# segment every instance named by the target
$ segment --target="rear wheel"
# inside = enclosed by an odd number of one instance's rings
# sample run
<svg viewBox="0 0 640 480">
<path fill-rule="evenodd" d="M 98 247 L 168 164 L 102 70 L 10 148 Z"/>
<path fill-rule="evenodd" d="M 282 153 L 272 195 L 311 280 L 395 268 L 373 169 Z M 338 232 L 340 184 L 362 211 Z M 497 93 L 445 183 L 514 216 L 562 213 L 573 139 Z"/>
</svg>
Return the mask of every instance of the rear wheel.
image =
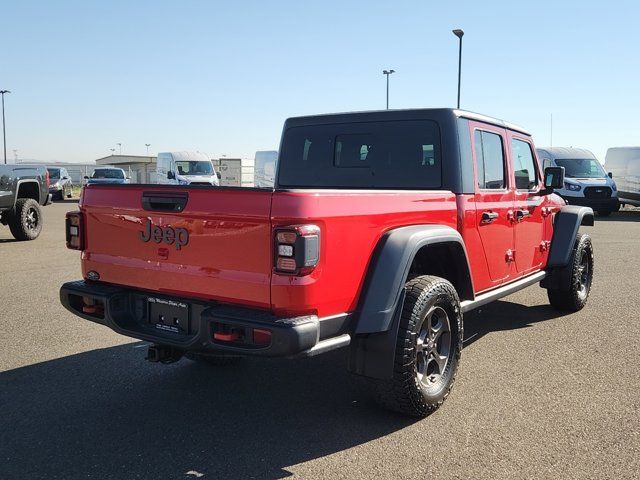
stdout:
<svg viewBox="0 0 640 480">
<path fill-rule="evenodd" d="M 411 416 L 424 417 L 436 410 L 448 396 L 454 382 L 461 354 L 463 339 L 463 327 L 458 295 L 455 289 L 447 280 L 432 276 L 419 276 L 406 283 L 406 296 L 399 327 L 396 345 L 393 377 L 388 380 L 375 380 L 376 395 L 378 402 L 385 407 Z"/>
<path fill-rule="evenodd" d="M 32 240 L 38 237 L 41 231 L 43 221 L 39 204 L 35 200 L 28 198 L 19 198 L 16 202 L 14 209 L 9 215 L 8 222 L 9 227 L 12 234 L 16 240 Z"/>
<path fill-rule="evenodd" d="M 569 264 L 566 268 L 571 269 L 565 273 L 569 279 L 567 285 L 562 285 L 557 288 L 548 288 L 547 291 L 550 304 L 554 307 L 560 310 L 577 312 L 582 309 L 586 304 L 592 283 L 594 263 L 593 248 L 589 235 L 583 234 L 579 234 L 576 240 Z"/>
</svg>

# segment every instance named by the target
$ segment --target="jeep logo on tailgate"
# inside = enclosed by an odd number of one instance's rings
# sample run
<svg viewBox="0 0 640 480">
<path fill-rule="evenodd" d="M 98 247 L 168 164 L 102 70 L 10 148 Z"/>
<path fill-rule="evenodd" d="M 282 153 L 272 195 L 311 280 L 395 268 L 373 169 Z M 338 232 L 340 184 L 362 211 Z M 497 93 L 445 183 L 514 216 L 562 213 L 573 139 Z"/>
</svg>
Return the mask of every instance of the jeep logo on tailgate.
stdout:
<svg viewBox="0 0 640 480">
<path fill-rule="evenodd" d="M 160 227 L 152 224 L 151 220 L 147 220 L 145 230 L 139 233 L 139 238 L 144 242 L 154 241 L 155 243 L 159 243 L 163 242 L 169 245 L 175 244 L 176 250 L 180 250 L 184 246 L 188 244 L 189 240 L 189 233 L 187 229 L 183 228 L 174 228 L 170 226 L 164 227 Z"/>
</svg>

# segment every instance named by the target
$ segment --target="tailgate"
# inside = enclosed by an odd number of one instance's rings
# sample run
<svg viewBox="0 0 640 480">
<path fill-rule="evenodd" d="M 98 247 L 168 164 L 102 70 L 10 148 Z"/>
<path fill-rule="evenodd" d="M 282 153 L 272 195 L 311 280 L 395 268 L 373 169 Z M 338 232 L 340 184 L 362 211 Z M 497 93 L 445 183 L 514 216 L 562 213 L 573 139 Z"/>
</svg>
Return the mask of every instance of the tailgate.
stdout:
<svg viewBox="0 0 640 480">
<path fill-rule="evenodd" d="M 86 242 L 82 265 L 85 279 L 89 271 L 98 272 L 101 281 L 156 292 L 236 303 L 268 308 L 270 304 L 270 279 L 272 267 L 270 211 L 272 191 L 267 190 L 135 185 L 116 186 L 96 185 L 84 189 L 80 209 L 84 214 Z"/>
</svg>

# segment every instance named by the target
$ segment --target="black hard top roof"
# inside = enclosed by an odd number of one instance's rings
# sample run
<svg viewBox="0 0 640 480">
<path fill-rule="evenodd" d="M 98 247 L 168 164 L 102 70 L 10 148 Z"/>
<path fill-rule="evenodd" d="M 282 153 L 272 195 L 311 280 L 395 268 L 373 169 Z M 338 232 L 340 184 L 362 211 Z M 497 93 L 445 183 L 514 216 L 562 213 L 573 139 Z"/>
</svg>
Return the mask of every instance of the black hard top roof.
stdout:
<svg viewBox="0 0 640 480">
<path fill-rule="evenodd" d="M 297 126 L 354 122 L 431 119 L 445 118 L 447 117 L 464 118 L 493 125 L 522 133 L 526 135 L 531 135 L 528 131 L 518 126 L 505 121 L 473 112 L 450 108 L 427 108 L 423 109 L 398 109 L 336 113 L 294 117 L 287 119 L 285 124 L 285 128 Z"/>
</svg>

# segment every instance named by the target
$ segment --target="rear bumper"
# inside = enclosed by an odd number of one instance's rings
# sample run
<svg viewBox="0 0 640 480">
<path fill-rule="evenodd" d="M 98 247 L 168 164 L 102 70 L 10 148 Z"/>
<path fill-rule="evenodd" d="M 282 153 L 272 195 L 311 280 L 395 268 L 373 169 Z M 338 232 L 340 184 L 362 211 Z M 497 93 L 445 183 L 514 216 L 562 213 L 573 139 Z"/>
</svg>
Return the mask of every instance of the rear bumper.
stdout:
<svg viewBox="0 0 640 480">
<path fill-rule="evenodd" d="M 60 300 L 64 307 L 81 318 L 104 325 L 120 334 L 161 345 L 171 346 L 179 350 L 192 352 L 275 357 L 310 356 L 349 344 L 348 323 L 350 318 L 348 314 L 322 319 L 314 315 L 285 318 L 276 317 L 269 313 L 259 310 L 164 296 L 115 286 L 77 281 L 63 284 L 60 290 Z M 185 304 L 189 320 L 178 332 L 167 331 L 165 326 L 151 323 L 149 312 L 149 299 Z M 253 343 L 255 329 L 271 332 L 270 344 Z M 87 308 L 87 302 L 97 307 Z M 214 338 L 216 333 L 224 340 Z"/>
<path fill-rule="evenodd" d="M 616 211 L 618 208 L 618 197 L 602 198 L 591 198 L 568 196 L 561 196 L 567 203 L 569 205 L 586 206 L 591 208 L 596 211 L 601 210 L 605 210 Z"/>
</svg>

